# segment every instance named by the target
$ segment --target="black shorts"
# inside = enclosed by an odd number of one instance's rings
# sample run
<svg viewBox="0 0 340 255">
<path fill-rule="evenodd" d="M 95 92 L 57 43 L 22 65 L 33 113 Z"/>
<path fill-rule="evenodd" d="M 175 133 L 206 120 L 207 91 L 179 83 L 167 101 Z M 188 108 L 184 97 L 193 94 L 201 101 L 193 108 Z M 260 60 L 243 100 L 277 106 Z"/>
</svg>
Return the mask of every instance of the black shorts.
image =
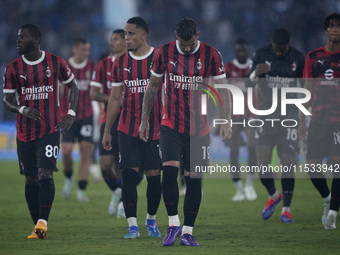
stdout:
<svg viewBox="0 0 340 255">
<path fill-rule="evenodd" d="M 335 156 L 340 156 L 340 125 L 328 125 L 315 123 L 311 123 L 308 130 L 307 149 L 306 159 L 323 159 L 324 157 Z"/>
<path fill-rule="evenodd" d="M 291 154 L 293 157 L 297 157 L 299 150 L 298 127 L 284 127 L 281 125 L 281 121 L 274 122 L 274 124 L 272 127 L 272 122 L 265 121 L 263 126 L 256 128 L 255 135 L 256 145 L 260 145 L 269 146 L 273 148 L 277 145 L 277 150 L 279 155 L 283 153 Z M 289 117 L 286 119 L 294 119 Z M 289 123 L 290 126 L 294 123 Z"/>
<path fill-rule="evenodd" d="M 51 134 L 46 135 L 40 139 L 35 140 L 30 142 L 24 142 L 18 139 L 17 140 L 17 151 L 19 162 L 20 174 L 27 176 L 36 176 L 38 173 L 38 169 L 41 168 L 52 170 L 56 172 L 58 171 L 56 164 L 57 159 L 60 147 L 60 132 L 56 132 Z"/>
<path fill-rule="evenodd" d="M 159 147 L 159 140 L 150 140 L 146 142 L 142 141 L 139 137 L 134 137 L 126 134 L 118 130 L 119 154 L 119 163 L 121 168 L 129 168 L 136 167 L 142 170 L 152 170 L 161 169 L 161 163 Z"/>
<path fill-rule="evenodd" d="M 111 129 L 111 141 L 112 149 L 108 151 L 103 148 L 102 141 L 104 133 L 105 125 L 107 123 L 103 123 L 100 128 L 100 134 L 99 151 L 99 155 L 102 156 L 114 156 L 114 159 L 118 161 L 119 156 L 118 137 L 118 131 L 117 131 L 119 119 L 117 117 Z"/>
<path fill-rule="evenodd" d="M 84 119 L 75 121 L 67 133 L 62 135 L 61 142 L 64 143 L 74 143 L 83 141 L 87 141 L 92 142 L 93 140 L 93 128 L 94 124 L 93 121 L 93 117 L 91 117 Z"/>
<path fill-rule="evenodd" d="M 195 171 L 196 166 L 209 166 L 209 153 L 210 139 L 209 135 L 204 136 L 200 137 L 185 135 L 174 130 L 166 126 L 161 125 L 160 134 L 160 145 L 162 161 L 163 163 L 169 161 L 177 161 L 182 162 L 185 171 Z"/>
</svg>

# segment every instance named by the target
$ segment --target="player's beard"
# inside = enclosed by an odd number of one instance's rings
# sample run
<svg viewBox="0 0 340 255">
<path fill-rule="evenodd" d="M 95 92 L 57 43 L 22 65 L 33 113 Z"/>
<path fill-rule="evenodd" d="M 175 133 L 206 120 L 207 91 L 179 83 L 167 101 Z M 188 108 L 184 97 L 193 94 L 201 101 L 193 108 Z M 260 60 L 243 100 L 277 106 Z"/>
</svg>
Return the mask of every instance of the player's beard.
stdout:
<svg viewBox="0 0 340 255">
<path fill-rule="evenodd" d="M 32 51 L 33 49 L 33 45 L 32 43 L 27 45 L 26 46 L 24 49 L 23 47 L 21 51 L 18 50 L 19 55 L 24 55 Z"/>
</svg>

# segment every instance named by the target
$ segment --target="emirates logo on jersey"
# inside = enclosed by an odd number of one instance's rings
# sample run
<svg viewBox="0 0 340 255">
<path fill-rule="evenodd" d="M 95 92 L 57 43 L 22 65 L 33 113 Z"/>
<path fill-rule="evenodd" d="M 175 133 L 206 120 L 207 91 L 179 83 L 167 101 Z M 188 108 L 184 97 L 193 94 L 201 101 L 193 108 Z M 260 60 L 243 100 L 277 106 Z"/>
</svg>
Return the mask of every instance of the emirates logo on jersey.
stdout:
<svg viewBox="0 0 340 255">
<path fill-rule="evenodd" d="M 202 62 L 199 60 L 201 59 L 199 59 L 196 66 L 197 66 L 197 68 L 199 71 L 202 67 Z"/>
<path fill-rule="evenodd" d="M 47 67 L 46 74 L 47 77 L 49 78 L 51 75 L 51 69 L 50 71 L 49 67 Z"/>
</svg>

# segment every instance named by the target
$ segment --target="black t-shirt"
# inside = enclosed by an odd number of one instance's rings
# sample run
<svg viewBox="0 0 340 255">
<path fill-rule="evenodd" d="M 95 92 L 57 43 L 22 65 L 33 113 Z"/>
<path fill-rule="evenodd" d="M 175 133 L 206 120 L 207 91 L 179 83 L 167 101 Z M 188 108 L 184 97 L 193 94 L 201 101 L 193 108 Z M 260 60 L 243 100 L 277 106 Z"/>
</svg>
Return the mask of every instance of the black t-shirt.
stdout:
<svg viewBox="0 0 340 255">
<path fill-rule="evenodd" d="M 260 76 L 258 82 L 258 110 L 266 110 L 271 108 L 273 101 L 273 93 L 272 88 L 278 88 L 278 104 L 275 112 L 270 117 L 280 118 L 281 114 L 281 87 L 298 87 L 298 78 L 302 78 L 305 58 L 303 54 L 291 46 L 287 53 L 281 57 L 277 57 L 273 51 L 271 45 L 269 45 L 256 51 L 253 58 L 253 63 L 248 73 L 250 75 L 256 68 L 257 64 L 263 63 L 267 63 L 271 68 L 269 72 Z M 298 115 L 298 108 L 294 105 L 287 105 L 287 115 Z M 286 98 L 297 98 L 297 93 L 288 93 Z M 247 86 L 255 86 L 255 83 L 247 82 Z"/>
</svg>

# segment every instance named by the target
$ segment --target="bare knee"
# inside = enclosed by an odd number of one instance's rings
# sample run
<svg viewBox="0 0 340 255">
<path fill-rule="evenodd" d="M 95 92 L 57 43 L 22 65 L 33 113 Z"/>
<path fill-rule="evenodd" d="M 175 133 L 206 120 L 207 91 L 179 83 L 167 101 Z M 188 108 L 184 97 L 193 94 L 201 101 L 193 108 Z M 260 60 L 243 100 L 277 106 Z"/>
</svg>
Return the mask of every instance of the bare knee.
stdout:
<svg viewBox="0 0 340 255">
<path fill-rule="evenodd" d="M 49 169 L 41 168 L 39 168 L 38 171 L 38 177 L 39 181 L 46 179 L 53 179 L 53 171 Z"/>
</svg>

